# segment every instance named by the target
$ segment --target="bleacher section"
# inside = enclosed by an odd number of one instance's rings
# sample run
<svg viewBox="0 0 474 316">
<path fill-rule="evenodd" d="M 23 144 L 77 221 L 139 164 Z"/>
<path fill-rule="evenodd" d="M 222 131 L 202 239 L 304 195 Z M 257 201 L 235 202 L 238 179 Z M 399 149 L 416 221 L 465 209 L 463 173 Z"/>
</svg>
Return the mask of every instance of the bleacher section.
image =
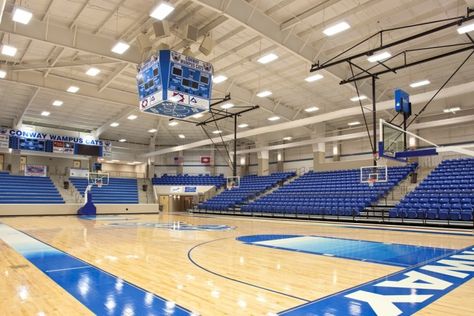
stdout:
<svg viewBox="0 0 474 316">
<path fill-rule="evenodd" d="M 137 179 L 115 178 L 109 178 L 109 184 L 101 187 L 94 186 L 92 189 L 93 202 L 97 204 L 139 204 L 138 196 Z M 70 178 L 70 180 L 79 193 L 83 196 L 88 184 L 88 178 Z"/>
<path fill-rule="evenodd" d="M 311 171 L 302 176 L 291 183 L 258 200 L 245 206 L 241 210 L 246 213 L 262 213 L 288 215 L 296 216 L 300 214 L 313 215 L 350 216 L 356 216 L 364 209 L 384 196 L 417 166 L 410 165 L 405 167 L 388 167 L 388 181 L 375 183 L 373 187 L 360 182 L 360 169 L 355 169 L 338 171 L 318 172 Z"/>
<path fill-rule="evenodd" d="M 295 172 L 281 172 L 277 173 L 274 173 L 268 176 L 259 176 L 253 175 L 245 176 L 241 178 L 239 187 L 226 190 L 210 199 L 198 205 L 198 209 L 224 211 L 234 207 L 256 197 L 266 191 L 276 186 L 280 182 L 282 182 L 291 177 L 295 176 Z"/>
<path fill-rule="evenodd" d="M 42 177 L 24 176 L 10 175 L 4 172 L 0 172 L 0 204 L 62 204 L 65 202 L 49 177 Z"/>
<path fill-rule="evenodd" d="M 474 191 L 474 159 L 458 159 L 456 160 L 445 160 L 436 168 L 429 175 L 416 189 L 408 194 L 396 207 L 391 210 L 389 214 L 391 218 L 401 218 L 431 220 L 440 220 L 473 221 Z"/>
<path fill-rule="evenodd" d="M 223 175 L 218 176 L 202 175 L 196 176 L 186 175 L 188 174 L 182 175 L 169 175 L 163 174 L 162 177 L 157 178 L 153 178 L 152 181 L 153 185 L 184 185 L 207 186 L 214 186 L 218 189 L 222 187 L 226 184 L 226 180 Z"/>
</svg>

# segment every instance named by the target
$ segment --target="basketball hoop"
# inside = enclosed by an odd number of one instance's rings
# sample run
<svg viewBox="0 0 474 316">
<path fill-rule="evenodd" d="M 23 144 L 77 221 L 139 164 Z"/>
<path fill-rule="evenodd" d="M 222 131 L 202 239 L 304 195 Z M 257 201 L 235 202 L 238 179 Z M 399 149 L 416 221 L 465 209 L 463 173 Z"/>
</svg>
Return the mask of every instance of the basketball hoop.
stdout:
<svg viewBox="0 0 474 316">
<path fill-rule="evenodd" d="M 102 181 L 98 181 L 97 183 L 97 187 L 100 188 L 101 188 L 103 184 Z"/>
<path fill-rule="evenodd" d="M 369 186 L 369 187 L 373 187 L 374 185 L 377 181 L 377 179 L 373 178 L 369 179 L 368 178 L 367 182 Z"/>
</svg>

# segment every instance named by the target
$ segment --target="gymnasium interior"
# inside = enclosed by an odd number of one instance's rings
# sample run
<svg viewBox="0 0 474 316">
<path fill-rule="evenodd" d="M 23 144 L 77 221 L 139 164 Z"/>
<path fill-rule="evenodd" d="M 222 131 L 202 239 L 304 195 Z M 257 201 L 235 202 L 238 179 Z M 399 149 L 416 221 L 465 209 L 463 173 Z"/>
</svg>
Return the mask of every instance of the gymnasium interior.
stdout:
<svg viewBox="0 0 474 316">
<path fill-rule="evenodd" d="M 209 315 L 322 316 L 474 315 L 474 13 L 474 0 L 0 0 L 0 315 L 122 315 L 205 316 Z"/>
</svg>

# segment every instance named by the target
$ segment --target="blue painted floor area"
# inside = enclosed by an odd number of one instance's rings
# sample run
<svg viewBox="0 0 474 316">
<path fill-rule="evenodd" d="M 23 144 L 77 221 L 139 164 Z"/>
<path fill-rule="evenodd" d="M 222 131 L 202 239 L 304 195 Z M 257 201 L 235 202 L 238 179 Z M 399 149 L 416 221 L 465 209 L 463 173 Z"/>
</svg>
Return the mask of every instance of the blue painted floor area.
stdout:
<svg viewBox="0 0 474 316">
<path fill-rule="evenodd" d="M 408 267 L 442 256 L 452 253 L 455 250 L 449 249 L 397 244 L 390 244 L 378 242 L 335 238 L 312 236 L 290 235 L 255 235 L 251 236 L 243 236 L 236 239 L 248 244 L 280 249 L 335 257 L 403 267 Z"/>
<path fill-rule="evenodd" d="M 58 284 L 89 309 L 97 315 L 167 315 L 172 316 L 193 315 L 191 312 L 175 304 L 136 286 L 72 256 L 8 226 L 0 223 L 0 238 Z"/>
</svg>

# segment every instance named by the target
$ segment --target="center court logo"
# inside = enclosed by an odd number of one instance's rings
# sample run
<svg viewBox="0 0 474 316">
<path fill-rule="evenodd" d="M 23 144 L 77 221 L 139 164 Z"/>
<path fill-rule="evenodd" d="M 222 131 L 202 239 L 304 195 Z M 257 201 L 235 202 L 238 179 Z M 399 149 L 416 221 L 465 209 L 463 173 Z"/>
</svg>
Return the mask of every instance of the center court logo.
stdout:
<svg viewBox="0 0 474 316">
<path fill-rule="evenodd" d="M 134 227 L 140 227 L 155 228 L 172 230 L 185 231 L 225 231 L 234 230 L 236 227 L 225 225 L 215 225 L 211 224 L 207 225 L 196 225 L 188 224 L 184 222 L 157 223 L 149 222 L 137 222 L 133 223 L 111 223 L 107 225 L 121 228 Z"/>
</svg>

